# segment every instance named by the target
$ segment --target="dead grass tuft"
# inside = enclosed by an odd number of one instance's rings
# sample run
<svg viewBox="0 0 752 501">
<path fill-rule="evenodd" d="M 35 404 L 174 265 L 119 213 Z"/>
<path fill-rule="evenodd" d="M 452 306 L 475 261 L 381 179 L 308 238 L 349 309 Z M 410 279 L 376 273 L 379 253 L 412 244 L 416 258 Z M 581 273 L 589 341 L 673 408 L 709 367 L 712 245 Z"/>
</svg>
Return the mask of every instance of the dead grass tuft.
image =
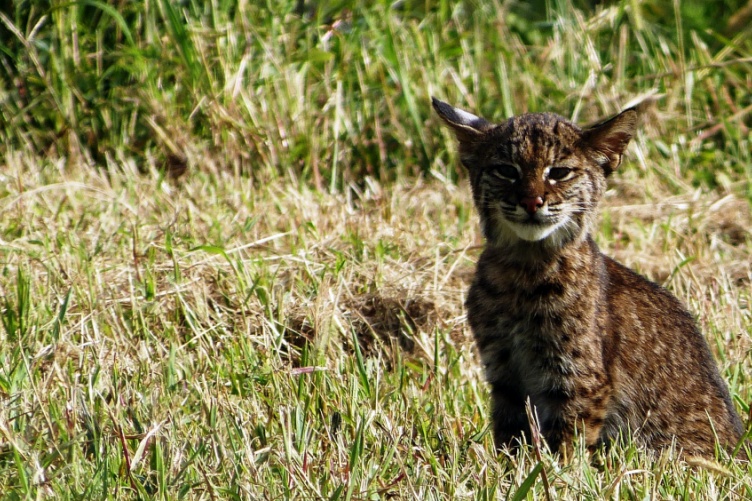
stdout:
<svg viewBox="0 0 752 501">
<path fill-rule="evenodd" d="M 410 355 L 416 350 L 415 337 L 420 333 L 430 335 L 436 325 L 439 313 L 433 301 L 414 296 L 405 290 L 393 292 L 389 295 L 374 294 L 370 293 L 350 300 L 343 305 L 346 310 L 344 315 L 353 329 L 365 353 L 372 354 L 380 343 L 390 350 L 398 349 Z"/>
</svg>

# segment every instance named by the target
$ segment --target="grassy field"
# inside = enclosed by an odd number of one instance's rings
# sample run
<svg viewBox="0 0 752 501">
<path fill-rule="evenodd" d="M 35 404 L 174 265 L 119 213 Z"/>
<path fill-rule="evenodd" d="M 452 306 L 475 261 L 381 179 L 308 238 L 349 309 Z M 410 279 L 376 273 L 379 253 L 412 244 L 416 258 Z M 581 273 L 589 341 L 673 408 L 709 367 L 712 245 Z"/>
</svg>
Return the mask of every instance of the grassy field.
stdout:
<svg viewBox="0 0 752 501">
<path fill-rule="evenodd" d="M 651 96 L 640 132 L 606 195 L 597 240 L 605 252 L 669 288 L 696 314 L 746 424 L 752 400 L 752 153 L 752 12 L 745 1 L 629 0 L 590 9 L 586 2 L 389 1 L 161 2 L 16 2 L 0 9 L 0 495 L 4 499 L 733 499 L 752 499 L 752 465 L 720 454 L 714 460 L 679 462 L 669 450 L 658 456 L 628 445 L 590 456 L 581 451 L 567 464 L 544 449 L 529 448 L 514 456 L 495 453 L 489 429 L 488 396 L 464 316 L 463 300 L 481 244 L 468 186 L 451 137 L 430 112 L 431 94 L 495 120 L 527 111 L 554 111 L 584 123 L 610 115 L 637 98 Z"/>
</svg>

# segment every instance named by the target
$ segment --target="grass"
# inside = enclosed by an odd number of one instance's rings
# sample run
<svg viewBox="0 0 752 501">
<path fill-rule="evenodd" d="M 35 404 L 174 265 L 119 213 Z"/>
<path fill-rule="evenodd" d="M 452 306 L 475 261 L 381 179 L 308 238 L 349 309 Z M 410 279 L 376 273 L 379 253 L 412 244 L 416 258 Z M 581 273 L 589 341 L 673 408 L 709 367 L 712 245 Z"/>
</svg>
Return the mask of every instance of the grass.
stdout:
<svg viewBox="0 0 752 501">
<path fill-rule="evenodd" d="M 742 415 L 749 415 L 752 332 L 751 296 L 752 160 L 750 156 L 750 29 L 726 31 L 744 5 L 727 1 L 710 13 L 691 1 L 616 2 L 597 9 L 567 2 L 516 4 L 490 1 L 425 3 L 281 2 L 271 11 L 252 2 L 132 2 L 119 11 L 97 2 L 20 3 L 0 14 L 0 155 L 0 492 L 5 498 L 370 499 L 390 497 L 440 499 L 544 499 L 547 479 L 553 499 L 744 499 L 752 496 L 750 464 L 725 458 L 691 464 L 626 445 L 591 458 L 580 452 L 568 465 L 532 447 L 512 457 L 495 453 L 488 427 L 488 396 L 464 317 L 463 301 L 480 243 L 477 220 L 451 137 L 430 114 L 431 93 L 494 119 L 526 111 L 553 110 L 586 123 L 614 112 L 638 95 L 659 94 L 606 198 L 597 239 L 604 251 L 672 290 L 698 317 Z"/>
</svg>

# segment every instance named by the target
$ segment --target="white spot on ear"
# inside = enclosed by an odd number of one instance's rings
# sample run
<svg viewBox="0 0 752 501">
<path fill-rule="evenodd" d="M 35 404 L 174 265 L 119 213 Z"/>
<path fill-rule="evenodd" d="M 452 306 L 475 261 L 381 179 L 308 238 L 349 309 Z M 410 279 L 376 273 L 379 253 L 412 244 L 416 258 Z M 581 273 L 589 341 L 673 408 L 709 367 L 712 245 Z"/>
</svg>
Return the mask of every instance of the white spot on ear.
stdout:
<svg viewBox="0 0 752 501">
<path fill-rule="evenodd" d="M 454 112 L 456 113 L 457 117 L 463 125 L 474 127 L 481 119 L 477 116 L 473 114 L 458 108 L 454 108 Z"/>
</svg>

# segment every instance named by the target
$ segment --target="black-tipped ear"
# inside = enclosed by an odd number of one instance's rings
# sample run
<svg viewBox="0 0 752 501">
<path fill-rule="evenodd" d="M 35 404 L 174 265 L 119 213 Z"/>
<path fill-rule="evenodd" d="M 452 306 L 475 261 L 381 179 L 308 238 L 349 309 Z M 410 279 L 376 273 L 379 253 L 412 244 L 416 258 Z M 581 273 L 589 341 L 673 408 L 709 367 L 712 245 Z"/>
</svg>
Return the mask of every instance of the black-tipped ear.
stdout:
<svg viewBox="0 0 752 501">
<path fill-rule="evenodd" d="M 616 169 L 620 163 L 625 149 L 635 133 L 638 120 L 638 114 L 635 108 L 630 108 L 609 120 L 593 126 L 583 131 L 582 146 L 593 152 L 597 161 L 608 175 Z"/>
<path fill-rule="evenodd" d="M 479 136 L 486 130 L 491 127 L 490 123 L 484 119 L 463 110 L 454 107 L 432 96 L 432 104 L 437 113 L 453 130 L 460 141 L 468 141 Z"/>
</svg>

